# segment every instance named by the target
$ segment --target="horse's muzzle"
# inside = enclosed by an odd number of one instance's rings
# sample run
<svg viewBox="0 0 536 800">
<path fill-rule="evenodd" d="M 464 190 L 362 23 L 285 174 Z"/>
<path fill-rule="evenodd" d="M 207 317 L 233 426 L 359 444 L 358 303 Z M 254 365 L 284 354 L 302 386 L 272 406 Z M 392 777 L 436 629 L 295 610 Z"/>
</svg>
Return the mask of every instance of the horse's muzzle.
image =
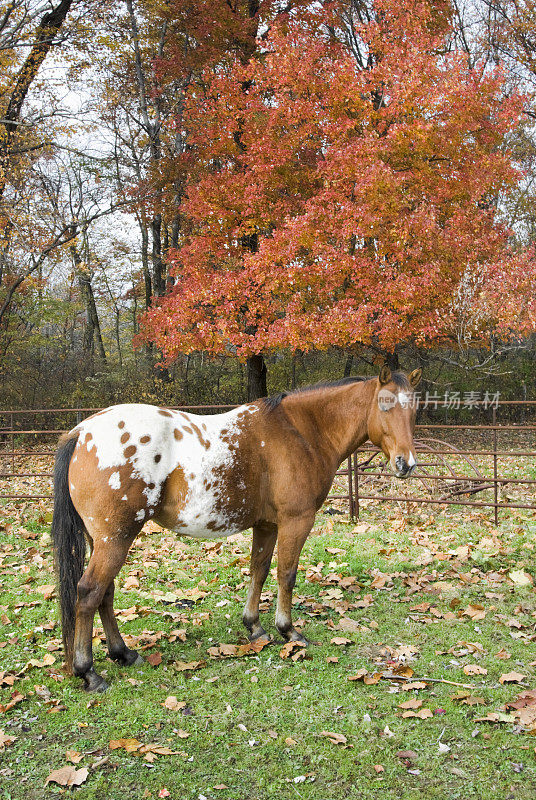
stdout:
<svg viewBox="0 0 536 800">
<path fill-rule="evenodd" d="M 397 456 L 395 460 L 395 464 L 396 468 L 395 473 L 396 477 L 401 479 L 409 477 L 415 469 L 416 464 L 414 458 L 412 464 L 408 463 L 403 456 Z"/>
</svg>

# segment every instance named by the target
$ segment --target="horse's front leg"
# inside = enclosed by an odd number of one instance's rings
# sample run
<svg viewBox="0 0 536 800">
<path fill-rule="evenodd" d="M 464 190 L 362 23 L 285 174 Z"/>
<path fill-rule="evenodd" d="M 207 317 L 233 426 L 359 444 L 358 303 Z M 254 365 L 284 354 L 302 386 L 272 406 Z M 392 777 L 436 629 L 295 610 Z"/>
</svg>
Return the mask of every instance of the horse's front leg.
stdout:
<svg viewBox="0 0 536 800">
<path fill-rule="evenodd" d="M 278 527 L 278 546 L 277 559 L 278 593 L 275 623 L 278 630 L 287 641 L 296 641 L 308 644 L 308 640 L 293 627 L 291 614 L 292 604 L 292 594 L 296 579 L 299 558 L 304 544 L 314 523 L 315 512 L 309 512 L 299 517 L 287 519 L 280 523 Z"/>
<path fill-rule="evenodd" d="M 98 610 L 103 624 L 107 645 L 109 657 L 124 666 L 130 666 L 136 663 L 143 663 L 143 659 L 136 650 L 128 648 L 123 639 L 120 633 L 114 611 L 113 603 L 115 583 L 113 579 L 108 586 Z"/>
<path fill-rule="evenodd" d="M 277 537 L 277 526 L 267 523 L 267 524 L 254 526 L 252 544 L 250 568 L 250 584 L 242 619 L 245 626 L 249 632 L 250 641 L 262 639 L 268 641 L 271 639 L 259 622 L 259 602 L 262 589 L 269 572 L 274 548 Z"/>
<path fill-rule="evenodd" d="M 104 691 L 108 688 L 105 680 L 93 668 L 92 639 L 94 614 L 101 605 L 110 584 L 115 578 L 125 560 L 131 541 L 119 540 L 115 539 L 113 543 L 104 544 L 101 539 L 94 539 L 94 547 L 87 567 L 78 584 L 77 593 L 74 643 L 73 654 L 73 674 L 84 679 L 86 691 Z"/>
</svg>

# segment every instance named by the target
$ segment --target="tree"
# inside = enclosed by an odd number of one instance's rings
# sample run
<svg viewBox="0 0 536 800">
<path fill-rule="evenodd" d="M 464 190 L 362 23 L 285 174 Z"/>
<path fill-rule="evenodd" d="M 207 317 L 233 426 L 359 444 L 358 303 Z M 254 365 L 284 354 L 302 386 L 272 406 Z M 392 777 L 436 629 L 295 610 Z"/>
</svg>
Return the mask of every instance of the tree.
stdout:
<svg viewBox="0 0 536 800">
<path fill-rule="evenodd" d="M 377 0 L 374 4 L 346 3 L 306 5 L 274 20 L 256 57 L 245 62 L 238 57 L 205 77 L 204 92 L 190 91 L 187 107 L 191 133 L 191 160 L 196 162 L 182 209 L 190 221 L 190 230 L 170 259 L 176 286 L 146 315 L 143 334 L 160 348 L 169 362 L 181 352 L 237 353 L 243 359 L 281 348 L 303 349 L 372 344 L 387 353 L 408 339 L 424 346 L 456 340 L 458 292 L 471 275 L 481 287 L 489 275 L 507 262 L 524 271 L 531 262 L 527 257 L 509 261 L 509 234 L 500 217 L 501 198 L 520 180 L 507 147 L 508 137 L 517 125 L 522 101 L 517 92 L 504 93 L 504 73 L 470 62 L 465 52 L 447 52 L 452 35 L 451 8 L 444 2 Z"/>
</svg>

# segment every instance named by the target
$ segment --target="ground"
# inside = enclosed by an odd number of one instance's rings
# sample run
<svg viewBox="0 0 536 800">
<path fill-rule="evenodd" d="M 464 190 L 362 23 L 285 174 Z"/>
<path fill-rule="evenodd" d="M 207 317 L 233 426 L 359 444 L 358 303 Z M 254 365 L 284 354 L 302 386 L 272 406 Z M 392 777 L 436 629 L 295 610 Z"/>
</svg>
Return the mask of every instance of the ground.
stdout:
<svg viewBox="0 0 536 800">
<path fill-rule="evenodd" d="M 182 540 L 151 525 L 138 540 L 117 582 L 116 605 L 121 629 L 148 660 L 142 667 L 120 668 L 107 659 L 96 628 L 95 660 L 111 684 L 106 695 L 84 694 L 78 681 L 63 674 L 49 535 L 50 514 L 44 502 L 3 508 L 0 525 L 0 742 L 0 799 L 53 798 L 70 791 L 82 800 L 120 800 L 167 797 L 183 800 L 239 800 L 412 798 L 533 798 L 536 791 L 536 678 L 536 593 L 533 585 L 536 512 L 502 512 L 499 528 L 492 525 L 492 510 L 421 509 L 369 504 L 357 524 L 342 516 L 320 514 L 302 555 L 295 595 L 294 618 L 313 644 L 307 651 L 272 644 L 258 652 L 247 647 L 240 619 L 246 592 L 249 545 L 248 534 L 219 543 Z M 272 635 L 276 582 L 271 574 L 263 598 L 263 616 Z"/>
</svg>

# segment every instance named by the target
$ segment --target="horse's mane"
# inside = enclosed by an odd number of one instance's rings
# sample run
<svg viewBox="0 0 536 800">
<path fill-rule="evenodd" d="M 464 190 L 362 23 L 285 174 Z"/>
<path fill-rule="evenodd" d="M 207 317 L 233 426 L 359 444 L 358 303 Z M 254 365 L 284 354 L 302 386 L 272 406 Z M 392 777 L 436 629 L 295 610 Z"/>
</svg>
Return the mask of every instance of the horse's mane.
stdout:
<svg viewBox="0 0 536 800">
<path fill-rule="evenodd" d="M 284 398 L 295 395 L 307 392 L 312 392 L 328 388 L 332 388 L 360 382 L 364 382 L 373 379 L 365 376 L 349 376 L 333 381 L 325 381 L 303 387 L 299 387 L 291 392 L 281 392 L 268 397 L 262 398 L 262 402 L 268 412 L 272 411 L 279 406 Z M 411 387 L 406 375 L 400 372 L 391 372 L 391 381 L 401 388 L 410 389 Z"/>
</svg>

